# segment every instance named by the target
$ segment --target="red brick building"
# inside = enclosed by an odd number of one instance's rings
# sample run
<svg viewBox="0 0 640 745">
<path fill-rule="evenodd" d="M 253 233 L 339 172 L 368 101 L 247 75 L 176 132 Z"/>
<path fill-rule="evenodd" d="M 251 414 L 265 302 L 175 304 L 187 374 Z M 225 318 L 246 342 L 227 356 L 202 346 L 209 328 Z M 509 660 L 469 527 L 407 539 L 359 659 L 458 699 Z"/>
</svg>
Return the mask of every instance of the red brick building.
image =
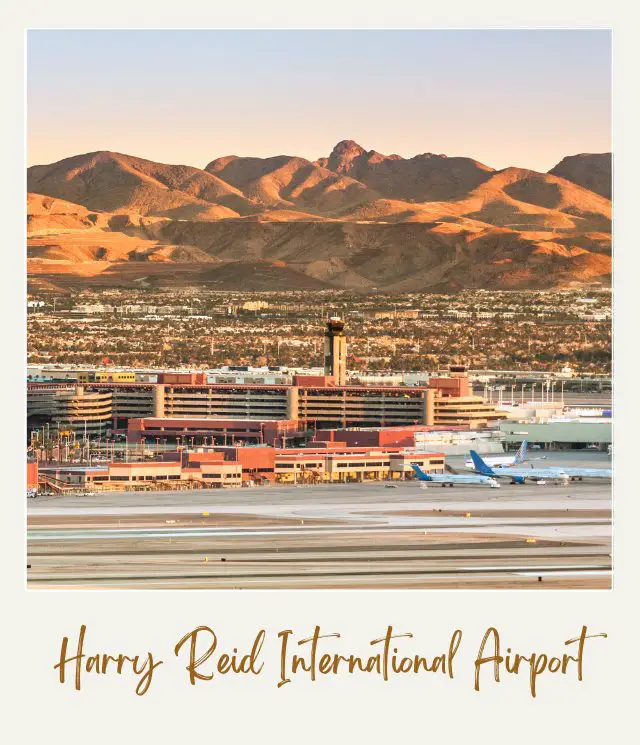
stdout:
<svg viewBox="0 0 640 745">
<path fill-rule="evenodd" d="M 273 446 L 280 446 L 306 439 L 309 434 L 305 424 L 296 420 L 285 419 L 279 420 L 239 419 L 146 417 L 128 419 L 127 436 L 130 443 L 139 443 L 143 441 L 150 447 L 156 442 L 190 445 L 198 444 L 217 445 L 254 444 L 265 444 Z"/>
</svg>

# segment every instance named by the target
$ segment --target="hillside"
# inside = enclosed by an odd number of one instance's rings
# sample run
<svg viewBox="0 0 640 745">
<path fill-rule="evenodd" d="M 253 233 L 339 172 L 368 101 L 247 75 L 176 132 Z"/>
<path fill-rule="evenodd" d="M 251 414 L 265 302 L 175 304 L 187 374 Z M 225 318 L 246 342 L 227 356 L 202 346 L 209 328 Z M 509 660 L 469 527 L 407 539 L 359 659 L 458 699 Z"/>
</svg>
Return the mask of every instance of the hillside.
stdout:
<svg viewBox="0 0 640 745">
<path fill-rule="evenodd" d="M 294 207 L 305 212 L 312 212 L 318 215 L 330 214 L 334 210 L 358 204 L 372 196 L 365 185 L 351 178 L 330 171 L 302 158 L 283 156 L 263 159 L 257 158 L 240 158 L 232 156 L 212 161 L 205 170 L 237 188 L 246 196 L 264 208 L 277 207 L 289 208 Z"/>
<path fill-rule="evenodd" d="M 27 232 L 29 236 L 49 232 L 76 230 L 84 230 L 96 227 L 106 227 L 108 222 L 108 215 L 100 214 L 91 211 L 80 205 L 39 194 L 27 193 Z"/>
<path fill-rule="evenodd" d="M 347 139 L 318 161 L 285 155 L 266 158 L 227 156 L 212 160 L 204 169 L 164 164 L 111 152 L 90 153 L 28 170 L 28 251 L 30 276 L 51 284 L 190 284 L 243 289 L 335 287 L 403 291 L 472 288 L 543 288 L 583 282 L 611 282 L 611 201 L 604 196 L 606 169 L 598 170 L 598 191 L 577 183 L 594 156 L 570 156 L 547 174 L 515 167 L 497 171 L 470 158 L 425 154 L 408 158 L 369 151 Z"/>
<path fill-rule="evenodd" d="M 90 209 L 114 212 L 132 212 L 170 217 L 174 219 L 219 219 L 254 212 L 257 207 L 239 191 L 210 173 L 190 166 L 167 165 L 116 153 L 98 152 L 71 157 L 47 166 L 33 166 L 27 170 L 27 190 L 80 204 Z"/>
<path fill-rule="evenodd" d="M 346 140 L 337 144 L 328 158 L 317 161 L 336 173 L 350 176 L 386 198 L 422 202 L 441 201 L 457 199 L 467 194 L 490 177 L 494 170 L 469 158 L 444 156 L 426 153 L 407 159 L 397 155 L 386 156 L 373 150 L 366 151 L 354 141 Z"/>
<path fill-rule="evenodd" d="M 592 191 L 608 199 L 612 197 L 612 153 L 602 153 L 600 154 L 580 154 L 566 157 L 548 172 L 551 174 L 561 177 Z"/>
</svg>

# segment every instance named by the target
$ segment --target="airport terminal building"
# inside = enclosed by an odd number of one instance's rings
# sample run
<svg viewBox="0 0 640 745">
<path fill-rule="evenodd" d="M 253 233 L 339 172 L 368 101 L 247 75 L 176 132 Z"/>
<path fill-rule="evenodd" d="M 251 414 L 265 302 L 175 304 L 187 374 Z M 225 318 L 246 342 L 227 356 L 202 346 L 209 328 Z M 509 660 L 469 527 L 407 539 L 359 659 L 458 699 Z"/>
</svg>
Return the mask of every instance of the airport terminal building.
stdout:
<svg viewBox="0 0 640 745">
<path fill-rule="evenodd" d="M 446 459 L 442 453 L 414 453 L 401 448 L 312 447 L 297 449 L 280 449 L 269 447 L 223 447 L 191 450 L 179 449 L 163 453 L 154 461 L 122 462 L 111 462 L 93 466 L 60 464 L 39 466 L 37 477 L 42 488 L 59 493 L 84 489 L 92 491 L 150 490 L 218 488 L 273 484 L 353 483 L 386 480 L 403 480 L 413 478 L 412 463 L 430 472 L 443 473 Z"/>
<path fill-rule="evenodd" d="M 79 374 L 76 380 L 52 382 L 35 381 L 27 384 L 27 418 L 29 432 L 46 427 L 89 437 L 127 433 L 130 420 L 153 420 L 155 429 L 165 430 L 164 437 L 178 437 L 186 433 L 198 438 L 204 445 L 207 434 L 218 444 L 225 435 L 217 426 L 208 427 L 212 432 L 189 432 L 190 422 L 208 420 L 262 422 L 267 429 L 272 422 L 293 422 L 300 434 L 323 429 L 358 427 L 405 427 L 415 425 L 475 429 L 497 425 L 506 415 L 481 397 L 473 395 L 465 369 L 453 366 L 448 376 L 430 378 L 425 386 L 383 385 L 346 385 L 346 341 L 343 322 L 335 316 L 328 320 L 325 336 L 325 375 L 293 375 L 290 384 L 233 384 L 208 382 L 206 373 L 159 373 L 155 381 L 137 381 L 132 373 L 107 371 Z M 182 433 L 176 434 L 176 420 L 183 422 Z"/>
<path fill-rule="evenodd" d="M 284 420 L 303 422 L 303 429 L 323 429 L 335 427 L 394 427 L 421 424 L 443 427 L 462 426 L 474 429 L 495 425 L 505 418 L 504 414 L 478 396 L 458 395 L 440 387 L 438 381 L 447 379 L 431 379 L 429 387 L 334 386 L 329 379 L 306 381 L 303 376 L 296 376 L 293 385 L 227 385 L 196 382 L 192 373 L 167 380 L 161 375 L 159 383 L 88 383 L 84 384 L 34 383 L 28 385 L 27 410 L 29 430 L 48 424 L 55 428 L 93 436 L 126 431 L 128 421 L 133 418 L 174 419 L 230 419 L 267 421 Z"/>
</svg>

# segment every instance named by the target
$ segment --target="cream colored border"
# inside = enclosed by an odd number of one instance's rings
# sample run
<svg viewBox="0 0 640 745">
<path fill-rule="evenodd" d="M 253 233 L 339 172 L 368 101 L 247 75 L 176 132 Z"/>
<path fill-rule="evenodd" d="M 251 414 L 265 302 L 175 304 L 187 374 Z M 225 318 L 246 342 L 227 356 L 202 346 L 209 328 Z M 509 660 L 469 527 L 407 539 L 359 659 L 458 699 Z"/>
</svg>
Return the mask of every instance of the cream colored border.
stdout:
<svg viewBox="0 0 640 745">
<path fill-rule="evenodd" d="M 5 554 L 2 679 L 7 715 L 5 730 L 18 742 L 80 743 L 217 741 L 344 742 L 388 743 L 421 741 L 518 743 L 626 742 L 635 730 L 633 689 L 635 659 L 632 599 L 637 595 L 637 439 L 636 345 L 637 291 L 638 113 L 636 100 L 637 25 L 619 2 L 590 6 L 583 2 L 541 1 L 525 6 L 511 2 L 381 3 L 327 0 L 315 6 L 291 2 L 168 4 L 116 0 L 103 6 L 74 1 L 51 3 L 33 0 L 24 9 L 14 6 L 2 32 L 3 114 L 0 120 L 3 138 L 2 198 L 4 270 L 3 314 L 6 353 L 1 367 L 4 396 L 3 459 L 11 475 L 5 479 L 2 547 Z M 613 27 L 615 44 L 615 334 L 616 374 L 615 589 L 609 592 L 439 592 L 435 591 L 289 592 L 26 592 L 24 588 L 24 449 L 24 282 L 23 28 L 80 27 L 462 27 Z M 456 626 L 464 630 L 456 679 L 400 678 L 386 684 L 372 676 L 350 676 L 310 683 L 300 678 L 278 690 L 275 633 L 287 627 L 306 637 L 316 622 L 327 632 L 341 631 L 340 650 L 362 651 L 368 640 L 382 635 L 387 624 L 415 634 L 413 649 L 427 652 L 442 645 Z M 535 702 L 527 693 L 527 680 L 518 676 L 474 693 L 471 661 L 487 625 L 498 626 L 505 642 L 518 651 L 559 649 L 564 640 L 577 635 L 583 623 L 610 636 L 588 648 L 583 683 L 555 676 L 541 681 Z M 130 677 L 104 677 L 88 682 L 80 694 L 57 683 L 53 669 L 62 635 L 75 635 L 81 622 L 88 625 L 87 646 L 101 651 L 154 652 L 167 659 L 147 696 L 136 698 Z M 170 650 L 182 635 L 200 623 L 215 627 L 223 644 L 246 645 L 259 628 L 267 628 L 264 674 L 253 679 L 218 678 L 191 689 Z"/>
</svg>

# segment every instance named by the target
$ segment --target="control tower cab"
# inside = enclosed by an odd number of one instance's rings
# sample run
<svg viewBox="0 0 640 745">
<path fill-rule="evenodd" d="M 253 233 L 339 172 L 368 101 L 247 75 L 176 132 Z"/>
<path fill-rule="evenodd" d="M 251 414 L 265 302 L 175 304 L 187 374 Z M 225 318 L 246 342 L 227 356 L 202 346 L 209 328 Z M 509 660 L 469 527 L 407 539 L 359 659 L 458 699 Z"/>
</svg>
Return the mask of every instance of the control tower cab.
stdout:
<svg viewBox="0 0 640 745">
<path fill-rule="evenodd" d="M 346 385 L 347 372 L 346 365 L 346 338 L 344 332 L 344 322 L 339 316 L 331 316 L 328 320 L 325 335 L 325 351 L 324 353 L 325 375 L 334 377 L 334 384 L 338 386 L 342 386 Z"/>
</svg>

